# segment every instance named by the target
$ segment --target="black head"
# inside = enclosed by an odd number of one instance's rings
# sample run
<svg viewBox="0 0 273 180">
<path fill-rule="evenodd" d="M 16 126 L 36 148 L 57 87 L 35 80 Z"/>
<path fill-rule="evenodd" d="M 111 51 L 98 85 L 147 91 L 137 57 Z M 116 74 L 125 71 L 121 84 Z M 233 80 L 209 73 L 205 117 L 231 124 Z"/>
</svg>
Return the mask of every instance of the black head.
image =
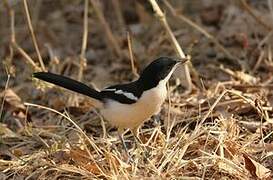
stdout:
<svg viewBox="0 0 273 180">
<path fill-rule="evenodd" d="M 144 89 L 148 89 L 157 86 L 158 83 L 162 80 L 168 80 L 170 74 L 177 64 L 178 64 L 182 61 L 178 61 L 168 57 L 160 57 L 149 64 L 142 72 L 138 81 L 142 84 L 144 85 Z"/>
</svg>

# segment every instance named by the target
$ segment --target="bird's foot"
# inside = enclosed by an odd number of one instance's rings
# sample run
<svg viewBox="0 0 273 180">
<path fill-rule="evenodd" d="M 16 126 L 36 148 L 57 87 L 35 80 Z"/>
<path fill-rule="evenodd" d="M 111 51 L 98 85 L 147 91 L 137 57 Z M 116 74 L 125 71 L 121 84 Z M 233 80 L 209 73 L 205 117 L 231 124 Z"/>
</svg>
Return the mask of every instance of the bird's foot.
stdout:
<svg viewBox="0 0 273 180">
<path fill-rule="evenodd" d="M 149 149 L 148 151 L 148 146 L 142 142 L 142 141 L 139 137 L 134 135 L 135 138 L 136 148 L 141 150 L 141 152 L 144 156 L 144 160 L 147 160 L 151 155 Z"/>
</svg>

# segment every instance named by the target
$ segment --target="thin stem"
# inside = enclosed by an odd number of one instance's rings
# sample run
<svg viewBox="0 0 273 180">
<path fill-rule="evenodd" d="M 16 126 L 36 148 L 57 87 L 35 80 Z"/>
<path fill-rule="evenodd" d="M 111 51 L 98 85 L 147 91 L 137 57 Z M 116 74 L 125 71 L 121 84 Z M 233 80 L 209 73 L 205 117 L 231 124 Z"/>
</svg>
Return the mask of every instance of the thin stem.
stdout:
<svg viewBox="0 0 273 180">
<path fill-rule="evenodd" d="M 112 50 L 120 57 L 122 57 L 122 51 L 119 46 L 117 41 L 112 32 L 102 12 L 102 11 L 99 6 L 97 0 L 90 0 L 91 3 L 97 16 L 105 31 L 106 36 L 108 39 L 110 43 L 108 46 L 111 50 Z"/>
<path fill-rule="evenodd" d="M 127 38 L 129 53 L 131 65 L 132 72 L 136 79 L 137 77 L 138 79 L 139 75 L 137 72 L 136 67 L 135 69 L 134 58 L 132 48 L 132 42 L 131 37 L 129 32 L 127 32 Z"/>
<path fill-rule="evenodd" d="M 77 80 L 80 81 L 81 81 L 83 74 L 84 69 L 86 66 L 86 58 L 85 56 L 87 47 L 88 33 L 88 12 L 89 6 L 88 2 L 90 1 L 86 0 L 85 0 L 84 11 L 83 27 L 83 31 L 82 44 L 80 58 L 80 66 Z"/>
<path fill-rule="evenodd" d="M 39 62 L 43 71 L 46 71 L 46 69 L 41 56 L 37 42 L 34 32 L 31 21 L 30 13 L 29 12 L 28 5 L 26 0 L 23 0 L 24 8 L 25 13 L 26 15 L 28 26 L 29 29 L 31 34 L 32 40 L 33 43 L 38 57 Z"/>
<path fill-rule="evenodd" d="M 221 44 L 213 35 L 208 32 L 203 28 L 199 25 L 188 18 L 182 14 L 177 14 L 176 10 L 173 7 L 168 1 L 165 0 L 163 1 L 166 6 L 170 11 L 173 16 L 178 18 L 189 25 L 194 28 L 201 33 L 215 44 L 228 58 L 232 60 L 236 60 L 235 64 L 240 64 L 239 59 L 233 55 L 223 46 Z"/>
<path fill-rule="evenodd" d="M 186 56 L 179 44 L 172 31 L 167 21 L 165 16 L 156 1 L 157 0 L 149 0 L 158 18 L 164 27 L 167 33 L 168 34 L 173 46 L 180 58 L 185 59 L 186 57 Z M 187 91 L 188 93 L 192 91 L 192 86 L 191 77 L 189 71 L 188 65 L 186 64 L 184 64 L 184 71 L 187 84 L 188 91 L 187 89 Z M 181 76 L 183 77 L 182 74 Z"/>
<path fill-rule="evenodd" d="M 250 7 L 246 1 L 247 0 L 240 0 L 241 3 L 244 8 L 255 20 L 269 31 L 273 30 L 272 29 L 272 26 L 271 26 L 265 22 L 259 17 L 255 14 L 254 10 Z"/>
</svg>

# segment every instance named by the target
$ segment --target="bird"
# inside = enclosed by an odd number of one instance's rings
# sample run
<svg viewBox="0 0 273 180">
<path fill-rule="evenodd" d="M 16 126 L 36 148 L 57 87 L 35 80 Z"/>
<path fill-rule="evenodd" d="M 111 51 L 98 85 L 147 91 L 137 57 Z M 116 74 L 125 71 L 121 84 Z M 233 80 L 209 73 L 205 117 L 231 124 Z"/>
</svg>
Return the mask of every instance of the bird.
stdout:
<svg viewBox="0 0 273 180">
<path fill-rule="evenodd" d="M 139 129 L 144 122 L 150 119 L 153 115 L 157 115 L 160 111 L 162 105 L 167 97 L 167 83 L 173 73 L 179 64 L 185 63 L 188 59 L 178 59 L 167 57 L 159 57 L 150 63 L 142 72 L 137 80 L 127 83 L 113 85 L 105 88 L 99 91 L 92 88 L 80 82 L 61 75 L 56 74 L 49 72 L 39 72 L 33 73 L 33 76 L 38 79 L 45 81 L 89 97 L 94 107 L 98 109 L 103 118 L 110 123 L 110 125 L 117 128 L 119 138 L 121 141 L 126 151 L 128 151 L 123 137 L 124 130 L 129 129 L 137 140 L 141 142 L 138 136 Z"/>
</svg>

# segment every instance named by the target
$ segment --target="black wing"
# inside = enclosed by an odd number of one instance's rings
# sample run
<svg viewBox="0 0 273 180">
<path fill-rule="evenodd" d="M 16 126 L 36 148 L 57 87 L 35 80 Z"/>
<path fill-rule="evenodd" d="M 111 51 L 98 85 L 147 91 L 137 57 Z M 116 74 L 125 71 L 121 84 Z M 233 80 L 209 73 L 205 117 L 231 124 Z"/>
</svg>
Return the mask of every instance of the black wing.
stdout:
<svg viewBox="0 0 273 180">
<path fill-rule="evenodd" d="M 142 95 L 142 90 L 140 89 L 137 81 L 126 84 L 110 86 L 104 89 L 100 92 L 104 100 L 105 99 L 112 99 L 124 104 L 131 104 L 136 103 L 137 99 Z"/>
</svg>

